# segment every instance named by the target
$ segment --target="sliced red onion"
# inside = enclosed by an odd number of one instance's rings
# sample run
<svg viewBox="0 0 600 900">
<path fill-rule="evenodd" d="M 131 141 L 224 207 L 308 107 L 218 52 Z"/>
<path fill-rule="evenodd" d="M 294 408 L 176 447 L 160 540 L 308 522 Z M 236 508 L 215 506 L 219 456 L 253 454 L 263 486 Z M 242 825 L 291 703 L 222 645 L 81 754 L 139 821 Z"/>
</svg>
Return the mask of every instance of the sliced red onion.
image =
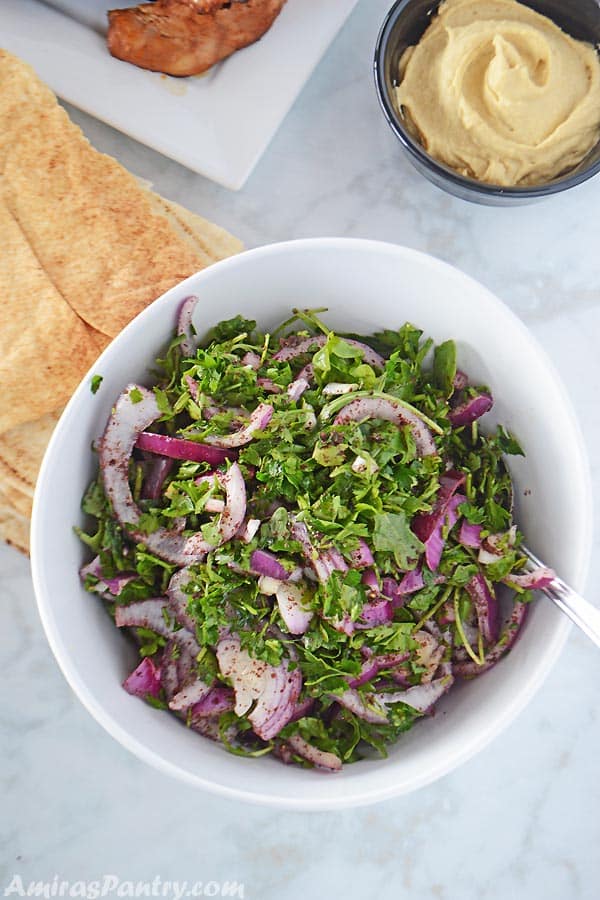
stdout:
<svg viewBox="0 0 600 900">
<path fill-rule="evenodd" d="M 302 569 L 296 569 L 286 581 L 276 579 L 266 575 L 261 575 L 258 581 L 258 589 L 263 595 L 276 597 L 280 614 L 286 625 L 287 631 L 292 634 L 304 634 L 307 630 L 313 617 L 313 612 L 305 607 L 305 589 L 303 585 L 296 583 L 301 579 Z"/>
<path fill-rule="evenodd" d="M 246 492 L 244 479 L 238 464 L 234 463 L 226 472 L 217 471 L 211 476 L 201 476 L 201 480 L 207 477 L 216 478 L 226 495 L 225 506 L 218 521 L 219 541 L 218 545 L 213 545 L 204 540 L 200 532 L 187 539 L 188 551 L 205 554 L 234 538 L 242 525 L 246 511 Z"/>
<path fill-rule="evenodd" d="M 198 383 L 193 379 L 189 374 L 184 375 L 184 379 L 187 385 L 191 398 L 197 403 L 200 395 Z"/>
<path fill-rule="evenodd" d="M 307 338 L 294 346 L 289 345 L 284 347 L 274 354 L 273 359 L 280 362 L 284 362 L 293 359 L 302 354 L 310 352 L 313 347 L 321 348 L 327 342 L 327 335 L 318 335 L 316 336 Z M 364 362 L 376 368 L 385 369 L 385 361 L 382 357 L 366 344 L 352 339 L 341 338 L 346 343 L 361 350 L 363 354 L 363 358 Z"/>
<path fill-rule="evenodd" d="M 401 590 L 400 586 L 396 580 L 390 577 L 385 577 L 382 582 L 382 594 L 390 599 L 392 603 L 392 607 L 395 609 L 403 606 L 405 602 L 405 597 Z"/>
<path fill-rule="evenodd" d="M 322 555 L 327 559 L 334 571 L 345 573 L 349 570 L 349 568 L 341 553 L 334 547 L 332 547 Z"/>
<path fill-rule="evenodd" d="M 335 630 L 342 634 L 349 636 L 353 635 L 356 630 L 357 625 L 351 618 L 348 613 L 344 613 L 341 619 L 326 619 L 332 626 Z"/>
<path fill-rule="evenodd" d="M 360 622 L 355 623 L 355 627 L 359 629 L 363 628 L 371 628 L 390 623 L 393 619 L 393 607 L 391 601 L 383 597 L 378 599 L 364 604 L 360 616 Z"/>
<path fill-rule="evenodd" d="M 287 390 L 288 397 L 291 402 L 295 402 L 299 400 L 302 395 L 310 386 L 308 381 L 303 378 L 297 378 L 289 384 Z"/>
<path fill-rule="evenodd" d="M 361 686 L 376 677 L 382 669 L 393 669 L 405 662 L 409 657 L 409 652 L 398 652 L 368 657 L 362 665 L 361 673 L 357 676 L 348 680 L 349 687 L 354 688 Z"/>
<path fill-rule="evenodd" d="M 190 717 L 189 722 L 189 726 L 191 729 L 205 737 L 218 743 L 222 743 L 219 715 L 214 716 L 200 717 Z M 231 745 L 235 743 L 237 732 L 235 726 L 233 725 L 225 730 L 225 736 Z"/>
<path fill-rule="evenodd" d="M 305 524 L 294 519 L 291 526 L 291 534 L 294 540 L 298 541 L 302 546 L 302 550 L 305 557 L 321 583 L 325 583 L 336 569 L 336 564 L 329 553 L 319 554 L 312 544 Z M 338 552 L 338 563 L 341 559 L 341 566 L 340 571 L 347 571 L 348 568 L 343 559 Z"/>
<path fill-rule="evenodd" d="M 461 391 L 467 386 L 469 382 L 469 378 L 465 373 L 460 370 L 457 370 L 453 382 L 453 387 L 455 392 Z"/>
<path fill-rule="evenodd" d="M 192 322 L 194 311 L 200 299 L 195 296 L 189 296 L 183 300 L 179 308 L 177 320 L 177 334 L 184 337 L 179 346 L 183 357 L 189 358 L 195 356 L 195 349 L 193 337 L 193 327 Z"/>
<path fill-rule="evenodd" d="M 312 363 L 308 363 L 299 371 L 294 380 L 297 381 L 304 380 L 310 385 L 314 377 L 314 367 Z"/>
<path fill-rule="evenodd" d="M 418 415 L 402 406 L 401 403 L 381 398 L 358 398 L 349 402 L 338 414 L 334 420 L 334 425 L 344 425 L 351 421 L 362 421 L 368 419 L 380 419 L 392 422 L 399 427 L 409 426 L 418 452 L 421 456 L 433 455 L 437 453 L 433 437 L 429 429 Z"/>
<path fill-rule="evenodd" d="M 235 714 L 243 717 L 252 706 L 248 717 L 256 734 L 264 740 L 269 740 L 276 736 L 292 717 L 302 686 L 302 679 L 299 668 L 290 671 L 288 661 L 284 660 L 277 666 L 272 666 L 262 660 L 254 659 L 241 647 L 238 638 L 232 637 L 220 641 L 217 647 L 217 658 L 222 675 L 231 680 L 235 695 Z"/>
<path fill-rule="evenodd" d="M 396 683 L 406 688 L 411 687 L 410 677 L 412 676 L 412 672 L 409 666 L 405 665 L 401 665 L 389 673 L 391 678 Z"/>
<path fill-rule="evenodd" d="M 498 640 L 500 627 L 499 608 L 497 599 L 494 591 L 490 589 L 483 573 L 479 572 L 466 584 L 465 588 L 475 607 L 480 632 L 488 645 L 493 644 Z"/>
<path fill-rule="evenodd" d="M 467 678 L 476 676 L 490 670 L 514 644 L 521 630 L 527 614 L 528 604 L 516 600 L 509 621 L 503 630 L 499 640 L 486 656 L 482 666 L 470 660 L 455 662 L 453 668 L 454 674 Z"/>
<path fill-rule="evenodd" d="M 173 459 L 165 457 L 151 460 L 149 467 L 149 471 L 144 479 L 141 495 L 143 499 L 158 500 L 161 496 L 163 486 L 165 480 L 173 466 Z"/>
<path fill-rule="evenodd" d="M 147 546 L 149 550 L 161 558 L 180 565 L 190 563 L 204 554 L 191 552 L 186 540 L 177 531 L 160 528 L 149 535 L 135 528 L 140 520 L 141 512 L 133 498 L 129 484 L 129 459 L 139 434 L 161 415 L 154 394 L 142 386 L 131 384 L 119 397 L 99 445 L 100 468 L 107 496 L 111 503 L 115 515 L 121 524 L 129 527 L 134 537 Z M 139 402 L 134 402 L 131 397 L 141 395 Z"/>
<path fill-rule="evenodd" d="M 101 563 L 99 555 L 96 555 L 91 561 L 80 568 L 79 573 L 80 579 L 85 582 L 86 576 L 91 575 L 100 580 L 103 576 Z"/>
<path fill-rule="evenodd" d="M 275 743 L 271 754 L 285 764 L 290 765 L 294 763 L 294 753 L 285 740 Z"/>
<path fill-rule="evenodd" d="M 216 415 L 224 411 L 221 408 L 213 404 L 203 406 L 202 411 L 202 415 L 205 420 L 209 421 Z"/>
<path fill-rule="evenodd" d="M 271 420 L 274 410 L 272 406 L 261 402 L 251 414 L 249 419 L 246 425 L 236 432 L 225 436 L 213 435 L 209 435 L 204 438 L 205 442 L 222 448 L 236 448 L 244 445 L 250 442 L 255 432 L 264 430 Z"/>
<path fill-rule="evenodd" d="M 447 601 L 442 607 L 439 617 L 439 621 L 442 626 L 450 625 L 455 622 L 455 614 L 454 605 L 452 601 Z"/>
<path fill-rule="evenodd" d="M 443 519 L 450 501 L 458 489 L 465 482 L 465 474 L 454 470 L 450 470 L 440 477 L 440 487 L 432 511 L 428 513 L 420 513 L 415 516 L 412 523 L 412 530 L 422 542 L 426 543 Z"/>
<path fill-rule="evenodd" d="M 352 551 L 350 555 L 351 561 L 351 567 L 357 569 L 362 569 L 374 565 L 374 559 L 371 551 L 368 545 L 364 539 L 360 538 L 359 537 L 357 549 Z"/>
<path fill-rule="evenodd" d="M 299 756 L 320 768 L 323 768 L 329 771 L 339 771 L 342 767 L 342 761 L 338 756 L 330 752 L 323 751 L 306 742 L 300 735 L 294 735 L 286 741 L 287 745 Z"/>
<path fill-rule="evenodd" d="M 203 683 L 198 677 L 196 663 L 200 648 L 194 636 L 184 628 L 172 633 L 163 653 L 161 668 L 161 684 L 169 702 L 178 696 L 177 705 L 183 709 L 186 701 L 190 698 L 190 703 L 194 702 L 193 698 L 201 696 Z"/>
<path fill-rule="evenodd" d="M 168 607 L 176 621 L 193 634 L 196 629 L 196 624 L 194 620 L 187 611 L 189 596 L 182 588 L 190 581 L 190 574 L 189 567 L 184 567 L 176 572 L 171 578 L 167 589 Z"/>
<path fill-rule="evenodd" d="M 340 695 L 331 695 L 339 704 L 365 721 L 374 724 L 384 724 L 388 722 L 386 711 L 381 705 L 373 694 L 363 695 L 353 688 L 349 688 Z"/>
<path fill-rule="evenodd" d="M 120 595 L 124 587 L 137 577 L 135 573 L 123 573 L 111 578 L 103 577 L 100 556 L 96 556 L 92 561 L 80 569 L 80 577 L 85 583 L 85 579 L 88 574 L 98 578 L 98 582 L 90 590 L 97 593 L 108 593 L 114 597 L 116 597 Z"/>
<path fill-rule="evenodd" d="M 405 574 L 399 584 L 398 588 L 400 595 L 409 595 L 423 589 L 425 586 L 421 565 Z M 438 585 L 445 583 L 446 579 L 443 575 L 436 575 L 433 580 L 433 584 Z"/>
<path fill-rule="evenodd" d="M 428 713 L 437 701 L 448 691 L 454 680 L 451 674 L 430 682 L 412 687 L 405 691 L 392 693 L 382 693 L 374 695 L 378 702 L 385 705 L 401 702 L 409 706 L 422 714 Z"/>
<path fill-rule="evenodd" d="M 260 593 L 266 596 L 274 596 L 283 583 L 282 581 L 265 575 L 261 575 L 258 580 L 258 589 Z"/>
<path fill-rule="evenodd" d="M 556 573 L 551 569 L 542 567 L 523 574 L 509 574 L 503 581 L 510 586 L 516 586 L 524 590 L 541 590 L 550 586 L 556 577 Z"/>
<path fill-rule="evenodd" d="M 364 571 L 360 582 L 367 587 L 371 596 L 378 596 L 380 592 L 379 582 L 377 574 L 374 569 L 369 569 Z"/>
<path fill-rule="evenodd" d="M 183 711 L 188 709 L 193 705 L 199 703 L 210 691 L 210 685 L 206 684 L 202 679 L 196 678 L 185 686 L 175 694 L 169 702 L 169 708 L 175 711 Z"/>
<path fill-rule="evenodd" d="M 435 674 L 445 652 L 445 647 L 439 643 L 433 635 L 422 629 L 413 634 L 413 638 L 418 644 L 416 655 L 420 666 L 424 667 L 426 671 L 421 678 L 421 683 L 428 683 L 433 680 Z"/>
<path fill-rule="evenodd" d="M 425 543 L 425 558 L 428 568 L 432 571 L 436 571 L 440 563 L 445 543 L 445 539 L 443 535 L 444 528 L 449 532 L 457 522 L 458 518 L 457 508 L 466 499 L 462 494 L 458 494 L 450 498 L 443 514 L 435 529 Z"/>
<path fill-rule="evenodd" d="M 305 606 L 305 591 L 302 584 L 282 583 L 276 592 L 276 597 L 280 614 L 289 633 L 295 635 L 304 634 L 308 629 L 314 615 L 312 611 Z"/>
<path fill-rule="evenodd" d="M 250 543 L 256 535 L 261 525 L 261 520 L 254 518 L 247 518 L 243 523 L 236 536 L 237 538 L 245 543 Z"/>
<path fill-rule="evenodd" d="M 250 368 L 255 371 L 259 370 L 261 363 L 261 358 L 256 352 L 252 351 L 247 351 L 241 359 L 241 365 Z"/>
<path fill-rule="evenodd" d="M 149 432 L 142 432 L 138 437 L 135 445 L 138 449 L 174 459 L 185 460 L 195 462 L 206 462 L 212 465 L 220 465 L 228 459 L 235 458 L 235 454 L 231 451 L 181 438 L 177 438 Z"/>
<path fill-rule="evenodd" d="M 286 568 L 279 562 L 274 554 L 264 550 L 254 550 L 250 557 L 250 564 L 251 570 L 257 574 L 281 581 L 286 581 L 290 574 Z"/>
<path fill-rule="evenodd" d="M 179 651 L 176 641 L 171 637 L 165 647 L 162 658 L 160 674 L 161 682 L 161 686 L 168 700 L 177 693 L 180 680 L 178 669 L 178 661 Z"/>
<path fill-rule="evenodd" d="M 357 383 L 342 383 L 330 382 L 323 387 L 322 394 L 326 396 L 339 396 L 359 390 L 360 385 Z"/>
<path fill-rule="evenodd" d="M 458 539 L 463 546 L 478 549 L 481 547 L 481 537 L 482 525 L 472 524 L 465 520 L 462 521 L 460 529 Z"/>
<path fill-rule="evenodd" d="M 298 701 L 295 706 L 294 712 L 289 722 L 297 721 L 309 715 L 313 708 L 315 703 L 314 699 L 309 697 L 302 701 Z"/>
<path fill-rule="evenodd" d="M 192 719 L 197 718 L 203 718 L 224 713 L 233 710 L 235 705 L 234 693 L 232 689 L 224 686 L 217 686 L 211 688 L 209 692 L 198 702 L 191 706 L 190 712 Z"/>
<path fill-rule="evenodd" d="M 220 543 L 225 543 L 233 538 L 242 526 L 246 511 L 246 494 L 245 483 L 240 468 L 235 462 L 226 473 L 217 472 L 216 476 L 226 495 L 225 508 L 219 519 L 218 529 L 220 533 Z M 190 541 L 194 540 L 193 536 Z"/>
<path fill-rule="evenodd" d="M 416 568 L 406 573 L 403 577 L 399 585 L 399 590 L 401 594 L 406 595 L 414 593 L 420 590 L 425 586 L 421 567 L 420 565 Z"/>
<path fill-rule="evenodd" d="M 502 551 L 493 549 L 487 549 L 484 543 L 479 550 L 478 557 L 478 562 L 483 565 L 490 565 L 495 563 L 502 558 L 503 554 Z"/>
<path fill-rule="evenodd" d="M 146 545 L 150 551 L 162 558 L 179 565 L 186 565 L 202 558 L 215 547 L 203 539 L 200 532 L 186 539 L 178 531 L 161 528 L 148 534 L 135 528 L 140 519 L 141 512 L 133 499 L 129 485 L 128 470 L 129 457 L 140 432 L 160 415 L 156 399 L 150 391 L 137 385 L 131 385 L 119 397 L 100 444 L 99 453 L 101 470 L 106 491 L 116 516 L 122 524 L 134 527 L 130 529 L 135 538 Z M 217 474 L 225 489 L 227 498 L 226 507 L 219 520 L 220 544 L 232 538 L 241 525 L 245 514 L 245 484 L 238 465 L 234 463 L 228 472 Z M 139 402 L 134 402 L 131 397 L 137 393 L 141 395 Z"/>
<path fill-rule="evenodd" d="M 267 378 L 257 378 L 257 385 L 262 388 L 265 392 L 270 393 L 277 394 L 282 393 L 282 388 L 278 385 L 271 379 Z"/>
<path fill-rule="evenodd" d="M 159 669 L 150 657 L 145 657 L 138 665 L 131 674 L 127 677 L 123 683 L 124 689 L 131 695 L 144 698 L 149 695 L 155 697 L 159 696 L 161 684 Z"/>
<path fill-rule="evenodd" d="M 140 520 L 141 512 L 134 500 L 129 485 L 129 458 L 140 431 L 161 415 L 154 394 L 138 385 L 131 385 L 119 397 L 100 443 L 100 466 L 106 492 L 118 521 L 127 526 L 136 526 Z M 160 528 L 149 534 L 130 527 L 133 536 L 147 546 L 153 554 L 183 567 L 202 558 L 215 547 L 203 539 L 199 532 L 186 539 L 177 531 Z M 226 492 L 226 506 L 219 520 L 220 544 L 230 540 L 240 528 L 246 512 L 246 489 L 240 468 L 236 462 L 226 473 L 216 473 Z M 136 392 L 141 394 L 141 400 L 135 403 L 130 396 Z"/>
<path fill-rule="evenodd" d="M 456 406 L 449 413 L 448 418 L 452 426 L 455 428 L 468 425 L 477 420 L 491 409 L 493 405 L 493 399 L 491 395 L 486 393 L 482 393 L 470 398 Z"/>
<path fill-rule="evenodd" d="M 480 564 L 487 565 L 493 564 L 503 557 L 507 545 L 513 547 L 516 539 L 516 526 L 511 526 L 511 528 L 506 532 L 489 535 L 482 540 L 478 555 L 478 560 Z"/>
<path fill-rule="evenodd" d="M 222 513 L 225 507 L 225 503 L 223 500 L 216 498 L 209 498 L 206 502 L 204 506 L 204 511 L 208 513 Z"/>
<path fill-rule="evenodd" d="M 133 603 L 126 606 L 117 606 L 115 612 L 115 622 L 118 627 L 142 627 L 153 631 L 165 637 L 170 637 L 173 633 L 173 629 L 165 619 L 164 614 L 168 609 L 167 599 L 162 598 L 153 598 Z"/>
</svg>

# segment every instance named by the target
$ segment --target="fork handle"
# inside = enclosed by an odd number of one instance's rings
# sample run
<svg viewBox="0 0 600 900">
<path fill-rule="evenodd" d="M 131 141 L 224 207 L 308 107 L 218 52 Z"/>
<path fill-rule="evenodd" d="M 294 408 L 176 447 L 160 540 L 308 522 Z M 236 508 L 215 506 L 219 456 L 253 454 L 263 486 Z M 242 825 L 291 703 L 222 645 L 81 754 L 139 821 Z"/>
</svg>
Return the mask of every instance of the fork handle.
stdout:
<svg viewBox="0 0 600 900">
<path fill-rule="evenodd" d="M 555 579 L 552 584 L 542 591 L 583 631 L 600 647 L 600 610 L 590 603 L 559 579 Z"/>
</svg>

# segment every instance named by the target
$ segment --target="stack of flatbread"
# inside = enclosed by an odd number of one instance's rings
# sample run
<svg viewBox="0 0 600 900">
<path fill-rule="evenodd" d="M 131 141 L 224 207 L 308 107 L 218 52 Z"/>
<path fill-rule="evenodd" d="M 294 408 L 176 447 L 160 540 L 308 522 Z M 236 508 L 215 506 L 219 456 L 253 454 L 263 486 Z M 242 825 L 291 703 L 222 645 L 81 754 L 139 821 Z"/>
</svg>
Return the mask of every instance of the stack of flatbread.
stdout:
<svg viewBox="0 0 600 900">
<path fill-rule="evenodd" d="M 0 50 L 0 537 L 27 553 L 32 497 L 42 456 L 60 412 L 80 380 L 102 350 L 134 316 L 174 284 L 198 270 L 241 249 L 241 243 L 219 227 L 148 190 L 112 158 L 96 151 L 27 64 Z"/>
</svg>

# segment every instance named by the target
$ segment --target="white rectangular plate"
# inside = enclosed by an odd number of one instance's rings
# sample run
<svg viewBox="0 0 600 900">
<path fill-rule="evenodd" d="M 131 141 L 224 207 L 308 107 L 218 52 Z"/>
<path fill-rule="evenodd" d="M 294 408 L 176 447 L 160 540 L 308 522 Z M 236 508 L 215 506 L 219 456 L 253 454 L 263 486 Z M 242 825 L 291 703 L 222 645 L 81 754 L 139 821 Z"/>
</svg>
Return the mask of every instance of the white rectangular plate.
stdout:
<svg viewBox="0 0 600 900">
<path fill-rule="evenodd" d="M 111 57 L 105 43 L 106 9 L 134 5 L 136 0 L 54 0 L 50 5 L 36 0 L 0 0 L 0 45 L 30 63 L 60 97 L 189 168 L 233 190 L 241 188 L 308 78 L 358 0 L 289 0 L 269 32 L 258 42 L 238 52 L 203 76 L 176 78 L 146 71 Z"/>
</svg>

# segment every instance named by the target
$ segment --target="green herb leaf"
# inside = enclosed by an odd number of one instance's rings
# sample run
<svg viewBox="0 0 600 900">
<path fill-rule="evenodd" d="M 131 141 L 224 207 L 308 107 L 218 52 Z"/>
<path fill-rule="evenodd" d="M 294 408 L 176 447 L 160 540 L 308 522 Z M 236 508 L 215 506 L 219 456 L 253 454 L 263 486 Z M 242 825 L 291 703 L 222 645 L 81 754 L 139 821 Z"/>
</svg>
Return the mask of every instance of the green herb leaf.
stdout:
<svg viewBox="0 0 600 900">
<path fill-rule="evenodd" d="M 456 343 L 452 340 L 448 340 L 437 346 L 434 352 L 434 362 L 433 371 L 435 384 L 443 393 L 445 397 L 449 397 L 453 391 L 453 385 L 456 374 L 457 367 L 456 352 Z"/>
<path fill-rule="evenodd" d="M 97 392 L 103 380 L 103 376 L 96 374 L 94 374 L 91 379 L 90 386 L 91 393 L 95 395 Z"/>
<path fill-rule="evenodd" d="M 424 550 L 424 545 L 411 530 L 408 520 L 405 514 L 401 512 L 395 513 L 379 513 L 374 518 L 373 543 L 375 550 L 391 552 L 399 568 L 405 571 L 414 567 L 419 556 Z"/>
</svg>

